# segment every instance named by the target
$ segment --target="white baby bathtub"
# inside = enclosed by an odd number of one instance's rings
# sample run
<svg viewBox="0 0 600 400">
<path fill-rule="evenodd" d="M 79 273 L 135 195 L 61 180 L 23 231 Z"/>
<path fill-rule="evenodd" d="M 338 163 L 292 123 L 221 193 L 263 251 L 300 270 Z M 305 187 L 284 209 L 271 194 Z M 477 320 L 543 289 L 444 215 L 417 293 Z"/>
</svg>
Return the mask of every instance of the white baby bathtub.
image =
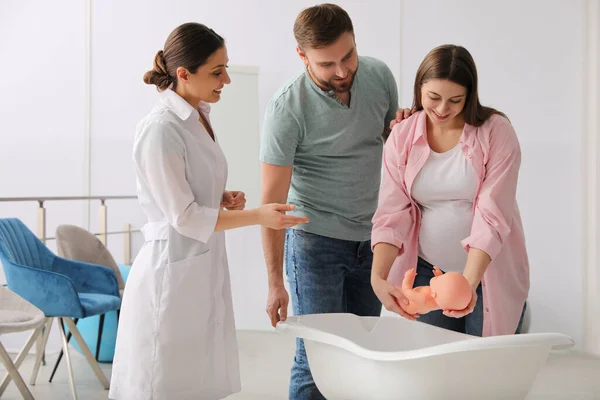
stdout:
<svg viewBox="0 0 600 400">
<path fill-rule="evenodd" d="M 551 350 L 569 348 L 575 344 L 567 335 L 552 333 L 521 334 L 480 338 L 439 328 L 420 322 L 394 317 L 361 317 L 351 314 L 314 314 L 291 317 L 275 326 L 278 332 L 304 339 L 309 365 L 317 387 L 328 400 L 409 399 L 478 399 L 525 399 Z"/>
</svg>

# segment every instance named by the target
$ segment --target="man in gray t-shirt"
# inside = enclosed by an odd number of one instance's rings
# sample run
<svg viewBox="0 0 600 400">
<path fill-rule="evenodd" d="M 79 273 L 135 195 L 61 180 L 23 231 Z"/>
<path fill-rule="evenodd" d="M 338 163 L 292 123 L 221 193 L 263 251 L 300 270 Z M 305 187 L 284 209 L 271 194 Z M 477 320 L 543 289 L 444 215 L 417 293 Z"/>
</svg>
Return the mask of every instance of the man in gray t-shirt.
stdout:
<svg viewBox="0 0 600 400">
<path fill-rule="evenodd" d="M 269 278 L 269 294 L 267 310 L 273 325 L 286 318 L 289 297 L 284 287 L 282 266 L 285 252 L 285 264 L 295 314 L 346 312 L 366 316 L 380 316 L 381 305 L 370 284 L 372 257 L 370 242 L 371 220 L 376 209 L 380 182 L 383 140 L 391 121 L 402 118 L 403 113 L 398 111 L 398 96 L 396 83 L 390 70 L 381 60 L 357 55 L 352 23 L 347 13 L 336 5 L 322 5 L 309 8 L 300 13 L 294 26 L 298 52 L 306 68 L 276 92 L 267 107 L 261 141 L 263 203 L 288 202 L 296 206 L 293 214 L 307 216 L 310 222 L 285 232 L 263 229 L 263 244 Z M 322 399 L 310 373 L 302 340 L 298 340 L 292 372 L 289 399 Z"/>
<path fill-rule="evenodd" d="M 397 92 L 395 80 L 389 68 L 382 62 L 373 58 L 353 56 L 358 65 L 352 84 L 348 92 L 338 93 L 333 90 L 323 90 L 311 78 L 308 73 L 304 71 L 278 91 L 267 106 L 262 135 L 261 156 L 262 163 L 280 166 L 293 166 L 288 202 L 296 205 L 295 213 L 309 218 L 311 222 L 297 228 L 307 232 L 332 238 L 361 242 L 369 240 L 372 226 L 371 222 L 377 203 L 381 169 L 383 137 L 384 130 L 391 120 L 395 119 L 397 107 Z"/>
</svg>

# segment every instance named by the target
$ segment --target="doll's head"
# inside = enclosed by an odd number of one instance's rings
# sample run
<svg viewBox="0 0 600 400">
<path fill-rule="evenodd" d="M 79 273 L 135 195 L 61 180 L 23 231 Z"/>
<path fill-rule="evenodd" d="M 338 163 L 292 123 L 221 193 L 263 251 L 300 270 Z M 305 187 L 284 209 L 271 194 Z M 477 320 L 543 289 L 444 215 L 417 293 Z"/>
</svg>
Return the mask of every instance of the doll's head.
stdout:
<svg viewBox="0 0 600 400">
<path fill-rule="evenodd" d="M 430 284 L 431 294 L 441 309 L 456 310 L 463 310 L 469 305 L 472 299 L 472 289 L 464 275 L 457 272 L 447 272 L 442 275 L 432 278 Z"/>
</svg>

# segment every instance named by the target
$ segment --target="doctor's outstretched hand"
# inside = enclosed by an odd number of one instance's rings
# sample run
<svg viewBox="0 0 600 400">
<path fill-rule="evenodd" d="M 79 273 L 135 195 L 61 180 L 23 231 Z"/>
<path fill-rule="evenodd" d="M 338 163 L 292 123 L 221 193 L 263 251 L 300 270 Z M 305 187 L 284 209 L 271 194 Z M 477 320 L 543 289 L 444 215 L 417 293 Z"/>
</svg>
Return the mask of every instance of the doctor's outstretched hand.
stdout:
<svg viewBox="0 0 600 400">
<path fill-rule="evenodd" d="M 260 225 L 269 228 L 278 230 L 292 227 L 296 225 L 309 222 L 308 218 L 289 215 L 285 215 L 287 211 L 292 211 L 295 207 L 294 205 L 286 204 L 266 204 L 256 209 L 258 216 L 258 221 Z"/>
</svg>

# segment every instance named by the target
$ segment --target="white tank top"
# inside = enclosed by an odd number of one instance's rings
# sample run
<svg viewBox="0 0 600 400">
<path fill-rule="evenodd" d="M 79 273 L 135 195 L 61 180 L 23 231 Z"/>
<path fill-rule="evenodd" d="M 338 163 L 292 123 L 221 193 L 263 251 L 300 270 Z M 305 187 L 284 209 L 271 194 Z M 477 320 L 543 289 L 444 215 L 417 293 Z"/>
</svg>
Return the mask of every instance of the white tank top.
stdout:
<svg viewBox="0 0 600 400">
<path fill-rule="evenodd" d="M 419 256 L 430 263 L 445 271 L 463 272 L 467 259 L 467 255 L 460 242 L 470 234 L 473 220 L 473 201 L 477 188 L 478 179 L 476 173 L 466 159 L 460 144 L 445 153 L 437 153 L 432 150 L 428 159 L 414 181 L 412 189 L 412 197 L 421 208 L 422 216 L 419 238 Z"/>
</svg>

